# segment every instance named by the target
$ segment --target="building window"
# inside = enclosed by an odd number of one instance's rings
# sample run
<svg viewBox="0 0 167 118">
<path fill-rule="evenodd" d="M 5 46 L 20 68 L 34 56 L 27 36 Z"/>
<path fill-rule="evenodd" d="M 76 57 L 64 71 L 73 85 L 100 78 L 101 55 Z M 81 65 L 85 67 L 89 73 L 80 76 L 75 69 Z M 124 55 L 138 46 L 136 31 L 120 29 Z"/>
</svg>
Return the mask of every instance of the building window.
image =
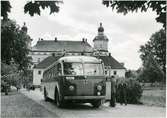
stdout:
<svg viewBox="0 0 167 118">
<path fill-rule="evenodd" d="M 113 74 L 116 75 L 117 75 L 117 71 L 114 71 Z"/>
<path fill-rule="evenodd" d="M 105 75 L 107 75 L 107 70 L 105 70 Z"/>
<path fill-rule="evenodd" d="M 38 71 L 38 74 L 41 75 L 41 71 Z"/>
<path fill-rule="evenodd" d="M 38 58 L 38 64 L 40 62 L 40 58 Z"/>
</svg>

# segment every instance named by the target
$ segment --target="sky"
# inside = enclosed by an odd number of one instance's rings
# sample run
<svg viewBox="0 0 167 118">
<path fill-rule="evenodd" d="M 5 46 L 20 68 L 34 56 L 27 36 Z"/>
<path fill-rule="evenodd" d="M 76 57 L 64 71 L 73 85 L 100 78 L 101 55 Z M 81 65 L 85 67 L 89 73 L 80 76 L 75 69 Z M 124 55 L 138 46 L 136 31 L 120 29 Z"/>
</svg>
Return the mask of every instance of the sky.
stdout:
<svg viewBox="0 0 167 118">
<path fill-rule="evenodd" d="M 9 17 L 17 22 L 21 26 L 23 26 L 23 22 L 26 22 L 26 26 L 28 27 L 28 33 L 33 40 L 32 42 L 32 46 L 35 45 L 39 38 L 43 38 L 45 40 L 54 40 L 54 37 L 57 37 L 58 40 L 71 40 L 78 41 L 83 39 L 81 38 L 87 38 L 89 44 L 93 46 L 93 40 L 97 33 L 97 29 L 99 26 L 100 22 L 102 22 L 104 29 L 104 34 L 108 37 L 109 41 L 108 46 L 108 50 L 114 58 L 120 62 L 124 62 L 127 69 L 137 69 L 142 66 L 142 62 L 139 56 L 140 56 L 139 50 L 141 45 L 144 45 L 148 41 L 152 34 L 156 32 L 162 28 L 162 24 L 156 22 L 155 18 L 157 17 L 156 12 L 154 12 L 150 9 L 146 12 L 137 12 L 131 13 L 131 12 L 126 15 L 121 14 L 116 12 L 116 10 L 113 11 L 110 7 L 108 8 L 103 5 L 101 0 L 63 0 L 64 3 L 59 5 L 61 10 L 57 13 L 55 13 L 50 15 L 50 9 L 46 9 L 42 11 L 40 16 L 36 15 L 32 17 L 28 14 L 24 14 L 24 6 L 26 3 L 26 1 L 20 0 L 16 0 L 14 1 L 10 1 L 12 8 Z"/>
</svg>

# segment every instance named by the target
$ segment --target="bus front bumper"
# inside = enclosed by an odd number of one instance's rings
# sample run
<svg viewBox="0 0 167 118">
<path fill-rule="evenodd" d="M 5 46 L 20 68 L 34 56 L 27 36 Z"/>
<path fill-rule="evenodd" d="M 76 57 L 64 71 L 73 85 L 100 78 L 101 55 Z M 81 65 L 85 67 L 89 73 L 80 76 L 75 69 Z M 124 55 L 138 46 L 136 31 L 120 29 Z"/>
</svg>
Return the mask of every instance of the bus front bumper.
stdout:
<svg viewBox="0 0 167 118">
<path fill-rule="evenodd" d="M 95 99 L 105 99 L 105 96 L 64 96 L 64 99 L 67 100 L 82 100 Z"/>
</svg>

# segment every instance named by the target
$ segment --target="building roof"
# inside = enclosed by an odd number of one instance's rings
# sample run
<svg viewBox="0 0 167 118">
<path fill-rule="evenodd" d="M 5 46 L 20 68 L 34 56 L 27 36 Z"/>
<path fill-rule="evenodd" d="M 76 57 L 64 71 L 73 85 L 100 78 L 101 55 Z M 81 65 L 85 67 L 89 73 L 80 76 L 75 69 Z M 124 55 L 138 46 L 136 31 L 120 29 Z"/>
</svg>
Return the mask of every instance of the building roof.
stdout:
<svg viewBox="0 0 167 118">
<path fill-rule="evenodd" d="M 116 60 L 111 56 L 97 56 L 99 57 L 95 56 L 98 58 L 103 60 L 105 66 L 111 66 L 112 69 L 124 69 L 126 68 L 122 65 Z M 39 69 L 44 69 L 48 67 L 54 63 L 56 61 L 62 57 L 63 56 L 50 56 L 46 58 L 34 67 L 34 68 Z M 63 59 L 67 58 L 72 57 L 76 58 L 77 56 L 68 56 L 66 57 L 61 58 Z M 88 56 L 78 56 L 79 57 L 84 57 L 82 58 L 86 57 L 85 58 Z M 91 59 L 94 59 L 92 56 Z"/>
<path fill-rule="evenodd" d="M 95 36 L 95 39 L 94 37 L 93 42 L 97 40 L 108 41 L 107 35 L 106 37 L 104 34 L 99 35 Z"/>
<path fill-rule="evenodd" d="M 50 56 L 46 58 L 34 67 L 36 69 L 44 69 L 50 66 L 51 65 L 61 57 L 62 56 Z"/>
<path fill-rule="evenodd" d="M 104 63 L 105 66 L 109 66 L 113 69 L 124 69 L 126 68 L 115 59 L 111 56 L 97 56 L 99 57 L 95 56 L 98 58 L 102 59 Z"/>
<path fill-rule="evenodd" d="M 54 41 L 56 40 L 39 40 L 35 46 L 33 48 L 32 46 L 32 51 L 59 51 L 74 52 L 93 52 L 93 49 L 87 41 L 67 41 L 61 40 L 63 41 L 58 40 Z"/>
</svg>

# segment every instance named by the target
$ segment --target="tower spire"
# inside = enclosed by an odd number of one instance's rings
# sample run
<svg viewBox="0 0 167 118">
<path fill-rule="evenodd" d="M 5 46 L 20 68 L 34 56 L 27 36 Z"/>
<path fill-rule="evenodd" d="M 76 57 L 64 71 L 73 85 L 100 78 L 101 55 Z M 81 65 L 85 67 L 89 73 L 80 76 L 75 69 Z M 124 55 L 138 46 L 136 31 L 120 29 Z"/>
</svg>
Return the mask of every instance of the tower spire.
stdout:
<svg viewBox="0 0 167 118">
<path fill-rule="evenodd" d="M 24 33 L 27 33 L 28 28 L 27 27 L 25 21 L 23 24 L 23 27 L 21 28 Z"/>
<path fill-rule="evenodd" d="M 100 33 L 104 32 L 104 29 L 101 22 L 100 23 L 100 27 L 98 29 L 98 33 Z"/>
<path fill-rule="evenodd" d="M 102 23 L 100 21 L 100 27 L 102 27 Z"/>
</svg>

